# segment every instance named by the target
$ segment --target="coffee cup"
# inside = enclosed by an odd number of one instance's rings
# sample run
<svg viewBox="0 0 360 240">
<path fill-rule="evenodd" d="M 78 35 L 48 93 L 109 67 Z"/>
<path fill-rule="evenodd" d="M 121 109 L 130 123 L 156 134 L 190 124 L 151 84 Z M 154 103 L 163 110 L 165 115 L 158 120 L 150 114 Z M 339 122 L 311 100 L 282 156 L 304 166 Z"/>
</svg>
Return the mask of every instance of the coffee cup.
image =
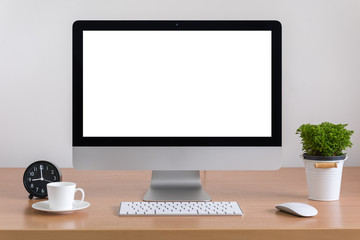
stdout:
<svg viewBox="0 0 360 240">
<path fill-rule="evenodd" d="M 81 202 L 77 201 L 77 204 L 81 204 L 83 202 L 85 195 L 84 190 L 81 188 L 76 188 L 76 183 L 70 182 L 54 182 L 47 184 L 47 189 L 49 204 L 49 208 L 52 210 L 61 211 L 72 210 L 75 203 L 74 198 L 75 198 L 75 194 L 78 190 L 82 193 L 82 197 L 80 201 Z"/>
</svg>

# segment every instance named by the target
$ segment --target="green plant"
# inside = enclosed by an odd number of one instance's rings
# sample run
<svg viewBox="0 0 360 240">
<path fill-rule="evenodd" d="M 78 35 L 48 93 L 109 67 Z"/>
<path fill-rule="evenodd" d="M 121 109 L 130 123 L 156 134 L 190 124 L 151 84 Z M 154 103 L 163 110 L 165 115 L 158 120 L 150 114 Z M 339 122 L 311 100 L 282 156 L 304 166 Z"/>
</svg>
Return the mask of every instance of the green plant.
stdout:
<svg viewBox="0 0 360 240">
<path fill-rule="evenodd" d="M 303 146 L 302 149 L 306 154 L 316 156 L 338 156 L 343 155 L 342 151 L 349 147 L 353 145 L 350 138 L 354 131 L 345 129 L 348 124 L 333 124 L 328 122 L 324 122 L 317 125 L 307 124 L 303 124 L 297 129 L 296 134 L 300 134 L 301 142 Z"/>
</svg>

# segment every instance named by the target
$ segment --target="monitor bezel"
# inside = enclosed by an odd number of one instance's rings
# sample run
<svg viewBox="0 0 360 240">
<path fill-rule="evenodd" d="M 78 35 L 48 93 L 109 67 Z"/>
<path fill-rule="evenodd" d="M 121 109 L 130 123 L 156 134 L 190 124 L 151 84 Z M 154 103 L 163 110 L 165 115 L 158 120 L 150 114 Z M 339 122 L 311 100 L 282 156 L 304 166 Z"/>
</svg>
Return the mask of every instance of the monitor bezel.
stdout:
<svg viewBox="0 0 360 240">
<path fill-rule="evenodd" d="M 107 20 L 80 20 L 73 23 L 73 113 L 72 118 L 73 146 L 115 146 L 122 147 L 133 146 L 154 147 L 158 146 L 169 147 L 174 146 L 178 147 L 187 146 L 271 146 L 281 146 L 282 142 L 282 62 L 282 37 L 281 24 L 279 21 L 271 20 L 247 21 L 249 20 L 227 21 L 223 20 L 209 21 L 195 21 L 185 20 L 177 21 L 173 20 L 169 21 L 151 21 L 145 20 L 131 21 L 123 20 L 119 21 Z M 90 31 L 92 30 L 128 30 L 142 30 L 146 31 L 157 30 L 171 31 L 182 30 L 224 30 L 271 31 L 272 66 L 271 107 L 271 137 L 83 137 L 83 31 Z"/>
</svg>

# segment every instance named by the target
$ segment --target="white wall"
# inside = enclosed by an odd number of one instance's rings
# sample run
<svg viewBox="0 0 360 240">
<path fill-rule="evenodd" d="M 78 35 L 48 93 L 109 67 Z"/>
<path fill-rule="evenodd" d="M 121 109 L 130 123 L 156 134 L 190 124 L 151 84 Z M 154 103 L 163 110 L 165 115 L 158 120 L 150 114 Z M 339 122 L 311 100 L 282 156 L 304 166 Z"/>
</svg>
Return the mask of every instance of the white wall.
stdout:
<svg viewBox="0 0 360 240">
<path fill-rule="evenodd" d="M 71 63 L 71 26 L 74 21 L 80 19 L 276 19 L 282 22 L 283 30 L 283 166 L 303 166 L 298 156 L 301 152 L 298 135 L 294 134 L 298 126 L 304 123 L 319 123 L 323 121 L 330 121 L 336 123 L 349 123 L 349 129 L 356 130 L 353 139 L 354 147 L 347 152 L 351 156 L 346 165 L 360 166 L 360 92 L 360 0 L 180 0 L 176 1 L 170 0 L 58 0 L 54 1 L 44 0 L 0 0 L 0 167 L 23 167 L 38 159 L 46 159 L 55 163 L 60 167 L 71 167 L 71 86 L 72 82 Z"/>
</svg>

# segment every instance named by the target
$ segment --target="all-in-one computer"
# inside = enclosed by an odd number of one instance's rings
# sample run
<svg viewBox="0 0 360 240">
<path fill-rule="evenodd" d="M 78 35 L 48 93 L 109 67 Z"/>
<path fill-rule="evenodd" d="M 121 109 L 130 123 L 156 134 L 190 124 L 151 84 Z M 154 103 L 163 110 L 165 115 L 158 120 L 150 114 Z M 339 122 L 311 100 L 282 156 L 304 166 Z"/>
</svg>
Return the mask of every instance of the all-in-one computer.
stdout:
<svg viewBox="0 0 360 240">
<path fill-rule="evenodd" d="M 73 164 L 76 169 L 88 169 L 153 170 L 151 185 L 144 198 L 145 201 L 208 201 L 212 198 L 202 189 L 198 170 L 263 170 L 279 169 L 281 160 L 281 24 L 276 21 L 147 21 L 76 21 L 73 25 Z"/>
</svg>

